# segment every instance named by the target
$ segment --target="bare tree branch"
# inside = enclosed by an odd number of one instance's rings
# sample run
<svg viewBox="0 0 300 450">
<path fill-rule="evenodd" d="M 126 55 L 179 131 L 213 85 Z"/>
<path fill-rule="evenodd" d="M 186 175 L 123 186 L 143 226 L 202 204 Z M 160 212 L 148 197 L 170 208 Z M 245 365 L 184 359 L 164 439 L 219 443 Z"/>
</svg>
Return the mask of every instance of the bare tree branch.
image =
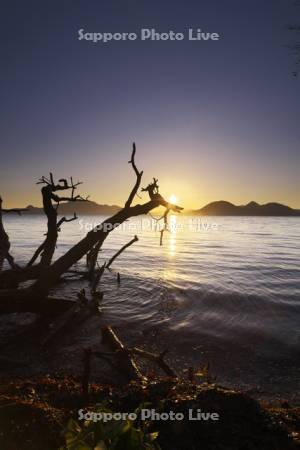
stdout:
<svg viewBox="0 0 300 450">
<path fill-rule="evenodd" d="M 53 175 L 50 171 L 50 175 L 49 179 L 43 176 L 38 182 L 37 184 L 43 184 L 45 185 L 41 190 L 43 198 L 43 208 L 48 220 L 47 225 L 47 233 L 45 241 L 38 248 L 29 262 L 27 266 L 31 266 L 36 260 L 41 253 L 41 259 L 40 263 L 42 267 L 50 265 L 54 254 L 58 235 L 62 223 L 78 219 L 75 213 L 73 218 L 69 219 L 63 217 L 57 223 L 57 209 L 60 202 L 65 201 L 87 201 L 81 195 L 74 196 L 74 192 L 79 184 L 83 184 L 80 182 L 74 183 L 72 176 L 70 179 L 70 183 L 65 179 L 60 179 L 57 184 L 55 184 Z M 55 191 L 71 190 L 71 197 L 60 197 L 54 194 Z M 53 205 L 52 201 L 57 202 L 56 206 Z"/>
<path fill-rule="evenodd" d="M 135 162 L 136 145 L 133 142 L 133 148 L 131 158 L 129 162 L 127 163 L 131 164 L 134 171 L 137 177 L 136 182 L 125 204 L 125 208 L 129 208 L 131 205 L 134 198 L 137 193 L 140 186 L 141 181 L 143 173 L 143 171 L 140 172 L 137 168 Z"/>
<path fill-rule="evenodd" d="M 134 243 L 138 241 L 138 237 L 135 235 L 133 239 L 126 244 L 114 255 L 113 256 L 106 265 L 106 268 L 109 269 L 114 260 L 124 251 L 130 246 Z"/>
<path fill-rule="evenodd" d="M 63 217 L 57 222 L 57 228 L 59 232 L 60 230 L 60 228 L 63 223 L 71 222 L 75 220 L 77 220 L 78 217 L 77 216 L 75 212 L 74 213 L 73 217 L 68 219 L 69 218 Z"/>
<path fill-rule="evenodd" d="M 52 204 L 51 194 L 53 193 L 53 186 L 58 187 L 54 183 L 52 173 L 49 180 L 42 176 L 39 182 L 46 185 L 41 189 L 45 191 L 44 202 L 44 209 L 49 212 L 48 223 L 47 243 L 42 255 L 43 263 L 44 261 L 43 270 L 38 270 L 38 279 L 34 284 L 27 288 L 16 290 L 9 289 L 5 291 L 0 291 L 0 302 L 9 302 L 11 311 L 19 309 L 21 302 L 28 301 L 31 309 L 39 309 L 40 305 L 31 303 L 34 301 L 38 303 L 42 302 L 47 296 L 50 288 L 58 282 L 63 274 L 67 271 L 78 261 L 93 249 L 97 244 L 100 248 L 111 231 L 118 227 L 125 221 L 132 217 L 147 214 L 152 210 L 160 206 L 174 212 L 180 212 L 183 208 L 177 205 L 171 204 L 164 199 L 162 195 L 158 193 L 158 180 L 154 178 L 153 180 L 144 191 L 148 192 L 150 200 L 143 204 L 137 204 L 131 207 L 131 203 L 140 183 L 140 179 L 138 179 L 136 184 L 130 195 L 125 207 L 87 233 L 87 235 L 71 248 L 63 255 L 50 265 L 51 260 L 54 252 L 57 238 L 57 213 Z M 134 162 L 135 150 L 134 145 L 131 161 L 134 171 L 140 173 L 137 169 Z M 59 189 L 66 189 L 68 185 L 67 182 L 60 180 Z M 71 186 L 76 187 L 72 181 Z M 22 308 L 26 307 L 23 303 Z M 21 276 L 23 276 L 21 269 Z"/>
</svg>

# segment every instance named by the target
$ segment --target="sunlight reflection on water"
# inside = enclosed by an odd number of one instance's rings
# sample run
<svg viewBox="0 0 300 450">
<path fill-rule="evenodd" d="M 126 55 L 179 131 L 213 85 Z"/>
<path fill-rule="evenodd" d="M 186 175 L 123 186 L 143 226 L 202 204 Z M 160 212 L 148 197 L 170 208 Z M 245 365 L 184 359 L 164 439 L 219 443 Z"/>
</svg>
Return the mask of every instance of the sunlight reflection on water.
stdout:
<svg viewBox="0 0 300 450">
<path fill-rule="evenodd" d="M 225 338 L 239 337 L 242 341 L 259 333 L 290 345 L 299 345 L 300 299 L 300 231 L 299 218 L 228 217 L 212 217 L 198 218 L 169 215 L 170 231 L 163 234 L 163 246 L 159 246 L 160 234 L 146 217 L 132 220 L 110 234 L 104 244 L 99 263 L 110 257 L 137 233 L 140 239 L 114 262 L 113 268 L 121 273 L 122 283 L 119 290 L 111 280 L 115 273 L 104 275 L 103 288 L 106 293 L 104 307 L 107 314 L 111 313 L 121 321 L 129 318 L 144 327 L 149 327 L 162 323 L 167 324 L 171 329 L 194 334 L 200 333 Z M 25 216 L 19 217 L 5 216 L 5 226 L 10 236 L 12 246 L 11 250 L 19 264 L 27 262 L 35 249 L 41 242 L 47 226 L 43 216 Z M 79 221 L 65 224 L 59 236 L 56 257 L 60 256 L 77 241 L 85 235 L 91 225 L 102 221 L 103 217 L 84 217 Z M 58 288 L 67 296 L 74 298 L 79 285 Z M 83 267 L 86 261 L 82 260 L 76 267 Z M 165 307 L 166 314 L 161 314 Z"/>
</svg>

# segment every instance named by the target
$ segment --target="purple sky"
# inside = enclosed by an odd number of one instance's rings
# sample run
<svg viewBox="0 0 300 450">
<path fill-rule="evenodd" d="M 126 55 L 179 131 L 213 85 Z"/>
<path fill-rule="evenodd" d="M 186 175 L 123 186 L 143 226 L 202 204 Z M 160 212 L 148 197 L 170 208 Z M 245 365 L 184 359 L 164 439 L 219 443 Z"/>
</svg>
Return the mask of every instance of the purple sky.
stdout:
<svg viewBox="0 0 300 450">
<path fill-rule="evenodd" d="M 123 204 L 134 180 L 128 162 L 133 139 L 137 144 L 137 163 L 144 171 L 144 185 L 157 176 L 164 196 L 176 194 L 183 206 L 199 208 L 210 201 L 224 199 L 240 204 L 253 200 L 260 202 L 277 201 L 300 208 L 299 192 L 300 94 L 299 79 L 292 76 L 293 60 L 287 46 L 293 39 L 286 26 L 295 22 L 297 14 L 300 22 L 300 8 L 295 7 L 292 0 L 235 0 L 164 0 L 111 0 L 107 2 L 97 0 L 5 1 L 1 1 L 1 66 L 0 71 L 1 101 L 0 105 L 1 167 L 0 192 L 7 207 L 40 203 L 40 192 L 34 181 L 52 170 L 57 178 L 71 175 L 84 181 L 82 192 L 90 194 L 93 200 L 102 203 Z M 78 29 L 96 32 L 139 32 L 141 28 L 153 28 L 162 32 L 173 30 L 187 34 L 187 28 L 199 28 L 205 31 L 220 33 L 221 39 L 215 42 L 167 41 L 123 41 L 97 44 L 78 40 Z"/>
</svg>

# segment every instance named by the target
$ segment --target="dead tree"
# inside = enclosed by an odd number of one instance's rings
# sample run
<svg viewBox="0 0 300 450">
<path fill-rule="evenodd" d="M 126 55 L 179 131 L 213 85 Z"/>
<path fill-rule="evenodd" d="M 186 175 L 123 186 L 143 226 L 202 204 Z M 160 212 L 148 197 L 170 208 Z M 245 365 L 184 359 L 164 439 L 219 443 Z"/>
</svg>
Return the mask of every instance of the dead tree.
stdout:
<svg viewBox="0 0 300 450">
<path fill-rule="evenodd" d="M 125 204 L 125 208 L 130 207 L 132 202 L 137 194 L 138 190 L 140 186 L 141 180 L 144 171 L 139 171 L 135 163 L 136 146 L 133 142 L 133 148 L 131 158 L 128 162 L 132 167 L 136 175 L 136 182 Z M 94 273 L 97 261 L 98 255 L 102 245 L 102 241 L 100 239 L 91 250 L 87 254 L 87 263 L 89 270 L 88 274 L 88 278 L 92 278 Z M 106 266 L 107 268 L 110 266 Z"/>
<path fill-rule="evenodd" d="M 70 268 L 74 264 L 93 248 L 97 243 L 102 245 L 109 233 L 119 226 L 125 221 L 132 217 L 143 215 L 160 206 L 164 207 L 175 212 L 180 212 L 183 208 L 179 206 L 171 204 L 164 199 L 158 191 L 157 179 L 146 188 L 141 190 L 148 191 L 150 199 L 147 203 L 131 206 L 134 198 L 138 191 L 141 181 L 142 173 L 137 170 L 134 159 L 135 155 L 135 145 L 134 145 L 131 159 L 129 162 L 132 166 L 137 176 L 137 180 L 125 204 L 125 207 L 114 215 L 98 225 L 92 230 L 80 241 L 65 254 L 56 261 L 42 274 L 33 287 L 42 295 L 46 295 L 51 286 L 56 283 L 60 276 Z"/>
<path fill-rule="evenodd" d="M 43 177 L 36 183 L 44 185 L 41 190 L 43 202 L 43 210 L 47 218 L 47 229 L 46 238 L 36 250 L 26 267 L 15 270 L 11 270 L 3 271 L 0 275 L 0 287 L 8 287 L 30 279 L 37 279 L 44 268 L 50 265 L 55 251 L 59 230 L 63 223 L 72 221 L 77 219 L 76 213 L 70 220 L 63 216 L 59 221 L 58 219 L 59 203 L 69 201 L 73 202 L 80 201 L 87 201 L 89 197 L 85 198 L 79 195 L 74 195 L 76 188 L 83 182 L 74 183 L 71 176 L 69 183 L 66 179 L 60 179 L 56 184 L 52 173 L 51 172 L 49 178 Z M 72 194 L 68 197 L 59 197 L 57 194 L 58 191 L 65 191 L 70 189 Z M 39 256 L 41 257 L 39 263 L 34 265 Z"/>
<path fill-rule="evenodd" d="M 85 201 L 89 199 L 78 195 L 74 195 L 78 185 L 83 183 L 79 181 L 75 184 L 71 176 L 69 183 L 66 179 L 60 179 L 57 184 L 54 181 L 53 175 L 51 172 L 49 179 L 43 176 L 37 183 L 45 185 L 41 189 L 43 200 L 43 208 L 44 212 L 47 217 L 47 232 L 45 240 L 35 253 L 28 265 L 32 265 L 39 255 L 41 254 L 40 264 L 42 267 L 50 265 L 54 254 L 59 230 L 60 232 L 60 226 L 65 222 L 69 222 L 77 219 L 75 212 L 74 217 L 70 219 L 62 218 L 58 221 L 57 220 L 59 204 L 62 202 L 67 202 Z M 71 196 L 67 197 L 60 197 L 55 193 L 59 191 L 65 191 L 67 190 L 71 190 Z"/>
<path fill-rule="evenodd" d="M 46 298 L 50 288 L 57 283 L 62 275 L 67 271 L 78 261 L 82 258 L 97 244 L 101 246 L 111 231 L 118 227 L 125 221 L 132 217 L 147 214 L 152 210 L 160 206 L 174 212 L 180 212 L 183 208 L 179 206 L 171 204 L 165 200 L 158 190 L 157 179 L 146 188 L 142 190 L 148 192 L 150 200 L 142 204 L 131 205 L 139 189 L 143 172 L 138 171 L 135 162 L 135 146 L 134 144 L 130 163 L 136 175 L 136 182 L 125 204 L 124 208 L 111 217 L 107 219 L 87 233 L 88 234 L 63 255 L 41 272 L 36 282 L 28 288 L 20 290 L 8 290 L 0 292 L 0 312 L 2 302 L 7 302 L 9 297 L 10 307 L 12 311 L 16 311 L 19 306 L 20 302 L 29 301 L 32 309 L 36 303 L 38 309 L 40 309 L 39 303 Z M 64 181 L 61 187 L 65 187 L 66 183 Z"/>
</svg>

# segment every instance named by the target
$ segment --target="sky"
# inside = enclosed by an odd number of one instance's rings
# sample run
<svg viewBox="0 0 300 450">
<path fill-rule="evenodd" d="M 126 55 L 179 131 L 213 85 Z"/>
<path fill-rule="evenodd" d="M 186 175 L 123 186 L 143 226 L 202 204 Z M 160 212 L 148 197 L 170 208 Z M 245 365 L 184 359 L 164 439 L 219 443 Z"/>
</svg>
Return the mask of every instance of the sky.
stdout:
<svg viewBox="0 0 300 450">
<path fill-rule="evenodd" d="M 300 209 L 300 150 L 300 78 L 293 76 L 293 59 L 287 47 L 294 39 L 287 27 L 300 17 L 300 8 L 295 7 L 292 0 L 130 0 L 75 0 L 27 1 L 2 0 L 0 8 L 0 87 L 1 91 L 0 110 L 0 191 L 6 208 L 41 204 L 40 186 L 35 184 L 38 178 L 52 171 L 57 179 L 70 176 L 83 181 L 80 191 L 99 203 L 123 205 L 135 179 L 128 163 L 132 142 L 137 142 L 137 166 L 144 170 L 143 185 L 147 185 L 154 177 L 158 178 L 161 192 L 166 198 L 174 193 L 184 208 L 199 208 L 212 201 L 227 200 L 237 204 L 245 204 L 252 200 L 262 203 L 277 201 Z M 87 32 L 130 32 L 139 34 L 142 28 L 153 28 L 159 32 L 177 31 L 186 34 L 189 28 L 219 33 L 219 41 L 152 41 L 116 41 L 95 43 L 78 39 L 78 30 L 83 29 Z"/>
</svg>

